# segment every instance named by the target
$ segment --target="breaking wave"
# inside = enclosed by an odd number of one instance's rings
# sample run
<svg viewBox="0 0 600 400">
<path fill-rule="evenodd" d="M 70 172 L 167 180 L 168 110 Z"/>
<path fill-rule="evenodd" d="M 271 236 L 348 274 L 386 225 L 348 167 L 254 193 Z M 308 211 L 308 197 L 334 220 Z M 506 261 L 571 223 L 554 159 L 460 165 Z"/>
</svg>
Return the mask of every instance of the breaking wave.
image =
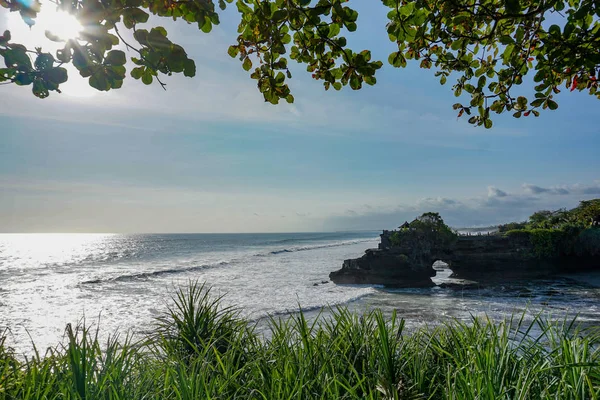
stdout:
<svg viewBox="0 0 600 400">
<path fill-rule="evenodd" d="M 259 253 L 255 256 L 263 257 L 265 256 L 304 251 L 327 248 L 337 247 L 356 244 L 370 242 L 371 242 L 375 239 L 359 239 L 355 240 L 349 240 L 345 241 L 326 244 L 321 244 L 309 246 L 297 246 L 293 247 L 274 250 L 267 253 Z"/>
<path fill-rule="evenodd" d="M 177 268 L 130 274 L 125 274 L 110 278 L 101 278 L 84 281 L 79 284 L 83 285 L 100 284 L 110 282 L 124 282 L 138 280 L 144 280 L 165 275 L 169 275 L 204 270 L 209 268 L 213 268 L 230 264 L 231 262 L 223 261 L 212 264 L 205 264 L 196 266 Z"/>
<path fill-rule="evenodd" d="M 167 275 L 172 275 L 191 272 L 204 270 L 223 266 L 244 261 L 244 257 L 215 263 L 181 267 L 159 270 L 144 272 L 125 274 L 114 277 L 108 277 L 92 279 L 80 282 L 80 285 L 87 285 L 100 284 L 114 282 L 124 282 L 140 280 L 146 280 Z M 252 257 L 265 257 L 288 253 L 344 246 L 374 241 L 371 239 L 356 239 L 324 244 L 317 244 L 310 246 L 298 246 L 274 250 L 267 252 L 254 254 Z"/>
</svg>

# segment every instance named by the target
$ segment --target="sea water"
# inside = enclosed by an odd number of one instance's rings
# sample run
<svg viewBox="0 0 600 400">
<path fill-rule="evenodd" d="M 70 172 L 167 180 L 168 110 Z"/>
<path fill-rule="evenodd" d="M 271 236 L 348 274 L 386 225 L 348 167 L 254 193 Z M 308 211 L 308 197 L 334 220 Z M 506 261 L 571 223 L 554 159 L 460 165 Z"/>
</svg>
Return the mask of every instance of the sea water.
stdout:
<svg viewBox="0 0 600 400">
<path fill-rule="evenodd" d="M 557 317 L 579 314 L 581 320 L 593 324 L 599 321 L 600 289 L 565 278 L 466 290 L 436 288 L 392 290 L 372 286 L 338 285 L 329 282 L 328 273 L 341 267 L 344 259 L 360 257 L 367 248 L 378 247 L 378 232 L 339 232 L 331 233 L 223 234 L 0 234 L 0 334 L 7 328 L 8 344 L 21 353 L 31 353 L 33 341 L 41 351 L 62 341 L 66 323 L 76 324 L 85 317 L 86 323 L 98 326 L 102 335 L 118 332 L 132 332 L 139 335 L 152 331 L 156 317 L 163 313 L 175 289 L 196 280 L 210 286 L 214 295 L 223 295 L 224 304 L 238 308 L 242 315 L 253 321 L 265 321 L 268 316 L 285 316 L 302 309 L 314 317 L 322 307 L 345 305 L 359 312 L 376 307 L 388 313 L 395 311 L 407 320 L 408 327 L 439 323 L 450 318 L 466 320 L 477 314 L 500 318 L 527 309 L 529 314 L 548 312 Z M 435 264 L 443 281 L 449 273 L 443 264 Z"/>
</svg>

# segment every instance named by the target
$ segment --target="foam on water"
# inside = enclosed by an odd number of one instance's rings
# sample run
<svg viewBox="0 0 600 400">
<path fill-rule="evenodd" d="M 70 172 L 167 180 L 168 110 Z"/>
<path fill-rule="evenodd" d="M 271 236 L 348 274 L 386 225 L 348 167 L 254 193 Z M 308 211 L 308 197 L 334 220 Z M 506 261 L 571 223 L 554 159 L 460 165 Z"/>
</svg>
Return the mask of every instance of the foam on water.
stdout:
<svg viewBox="0 0 600 400">
<path fill-rule="evenodd" d="M 389 290 L 379 287 L 325 283 L 330 272 L 341 267 L 343 259 L 360 257 L 365 249 L 377 246 L 377 232 L 354 232 L 356 233 L 189 235 L 0 235 L 0 327 L 10 327 L 9 343 L 20 352 L 31 353 L 30 334 L 40 350 L 61 341 L 66 323 L 75 323 L 85 316 L 88 322 L 100 320 L 101 334 L 119 331 L 150 332 L 155 318 L 162 312 L 174 288 L 196 279 L 207 282 L 217 294 L 225 294 L 224 303 L 240 308 L 245 317 L 259 321 L 270 315 L 276 316 L 296 312 L 299 307 L 315 316 L 322 306 L 344 304 L 359 311 L 377 306 L 386 312 L 397 311 L 410 327 L 437 323 L 452 317 L 467 321 L 473 315 L 486 315 L 499 319 L 528 308 L 530 316 L 543 311 L 558 317 L 578 313 L 581 320 L 593 324 L 599 323 L 600 289 L 564 277 L 549 281 L 539 281 L 481 289 L 455 290 L 441 288 Z M 435 264 L 438 274 L 434 280 L 441 282 L 448 279 L 450 272 L 443 264 Z"/>
<path fill-rule="evenodd" d="M 373 292 L 371 287 L 344 287 L 322 282 L 327 281 L 329 272 L 340 267 L 344 259 L 361 255 L 365 248 L 376 246 L 376 232 L 322 234 L 187 235 L 0 235 L 0 327 L 10 327 L 9 343 L 20 352 L 31 352 L 29 333 L 40 350 L 59 343 L 67 323 L 76 323 L 83 317 L 93 322 L 100 318 L 101 332 L 110 333 L 119 330 L 150 331 L 156 315 L 162 311 L 174 288 L 196 279 L 207 282 L 217 294 L 225 294 L 225 304 L 239 307 L 244 315 L 252 319 L 259 319 L 267 315 L 279 315 L 296 311 L 300 305 L 305 309 L 316 309 L 326 305 L 342 304 Z"/>
</svg>

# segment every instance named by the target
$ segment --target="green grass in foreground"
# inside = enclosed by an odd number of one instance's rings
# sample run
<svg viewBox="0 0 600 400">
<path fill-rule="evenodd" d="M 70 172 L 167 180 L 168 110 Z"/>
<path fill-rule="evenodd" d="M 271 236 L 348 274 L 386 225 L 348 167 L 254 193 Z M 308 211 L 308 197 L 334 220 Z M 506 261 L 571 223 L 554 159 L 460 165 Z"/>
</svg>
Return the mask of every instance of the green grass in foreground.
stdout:
<svg viewBox="0 0 600 400">
<path fill-rule="evenodd" d="M 65 344 L 23 361 L 15 357 L 0 338 L 0 399 L 285 399 L 525 399 L 600 399 L 600 336 L 596 333 L 579 331 L 573 323 L 552 323 L 540 318 L 526 325 L 521 318 L 499 323 L 475 319 L 468 324 L 455 321 L 436 328 L 425 328 L 409 334 L 403 332 L 404 322 L 393 316 L 387 320 L 379 310 L 360 316 L 340 307 L 332 311 L 334 316 L 309 324 L 301 312 L 284 321 L 271 320 L 272 337 L 268 340 L 260 339 L 250 324 L 230 309 L 223 309 L 202 285 L 193 283 L 176 293 L 172 306 L 158 322 L 154 334 L 142 342 L 133 343 L 129 337 L 114 336 L 104 343 L 87 326 L 67 327 Z"/>
</svg>

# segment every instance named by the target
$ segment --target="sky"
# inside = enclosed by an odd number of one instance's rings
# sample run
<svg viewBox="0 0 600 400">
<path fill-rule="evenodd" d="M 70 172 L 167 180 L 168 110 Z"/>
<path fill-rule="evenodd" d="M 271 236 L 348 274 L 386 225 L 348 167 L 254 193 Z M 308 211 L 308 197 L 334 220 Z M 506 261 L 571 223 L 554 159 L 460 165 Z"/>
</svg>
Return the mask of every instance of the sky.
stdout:
<svg viewBox="0 0 600 400">
<path fill-rule="evenodd" d="M 151 18 L 148 25 L 163 25 L 172 41 L 182 45 L 197 64 L 197 77 L 165 76 L 166 90 L 128 78 L 121 89 L 98 93 L 72 71 L 62 94 L 54 93 L 43 101 L 34 97 L 28 87 L 0 86 L 0 232 L 268 232 L 390 229 L 427 211 L 437 211 L 453 227 L 483 226 L 524 219 L 535 210 L 575 207 L 580 200 L 600 197 L 600 129 L 597 123 L 598 100 L 584 93 L 564 91 L 558 95 L 559 109 L 537 117 L 514 119 L 508 114 L 495 117 L 493 129 L 474 128 L 457 116 L 451 105 L 456 102 L 449 82 L 443 87 L 430 71 L 411 65 L 405 69 L 395 69 L 385 63 L 394 46 L 387 40 L 385 8 L 352 1 L 359 12 L 358 31 L 347 36 L 353 50 L 371 49 L 374 58 L 385 61 L 377 75 L 378 85 L 360 90 L 324 91 L 321 83 L 311 79 L 303 66 L 290 61 L 294 78 L 289 82 L 296 103 L 275 105 L 265 103 L 254 82 L 238 60 L 227 56 L 227 47 L 235 41 L 238 15 L 234 6 L 221 15 L 222 24 L 206 35 L 192 25 Z M 29 30 L 18 16 L 1 9 L 0 30 L 11 29 L 13 40 L 53 49 L 40 29 Z"/>
</svg>

